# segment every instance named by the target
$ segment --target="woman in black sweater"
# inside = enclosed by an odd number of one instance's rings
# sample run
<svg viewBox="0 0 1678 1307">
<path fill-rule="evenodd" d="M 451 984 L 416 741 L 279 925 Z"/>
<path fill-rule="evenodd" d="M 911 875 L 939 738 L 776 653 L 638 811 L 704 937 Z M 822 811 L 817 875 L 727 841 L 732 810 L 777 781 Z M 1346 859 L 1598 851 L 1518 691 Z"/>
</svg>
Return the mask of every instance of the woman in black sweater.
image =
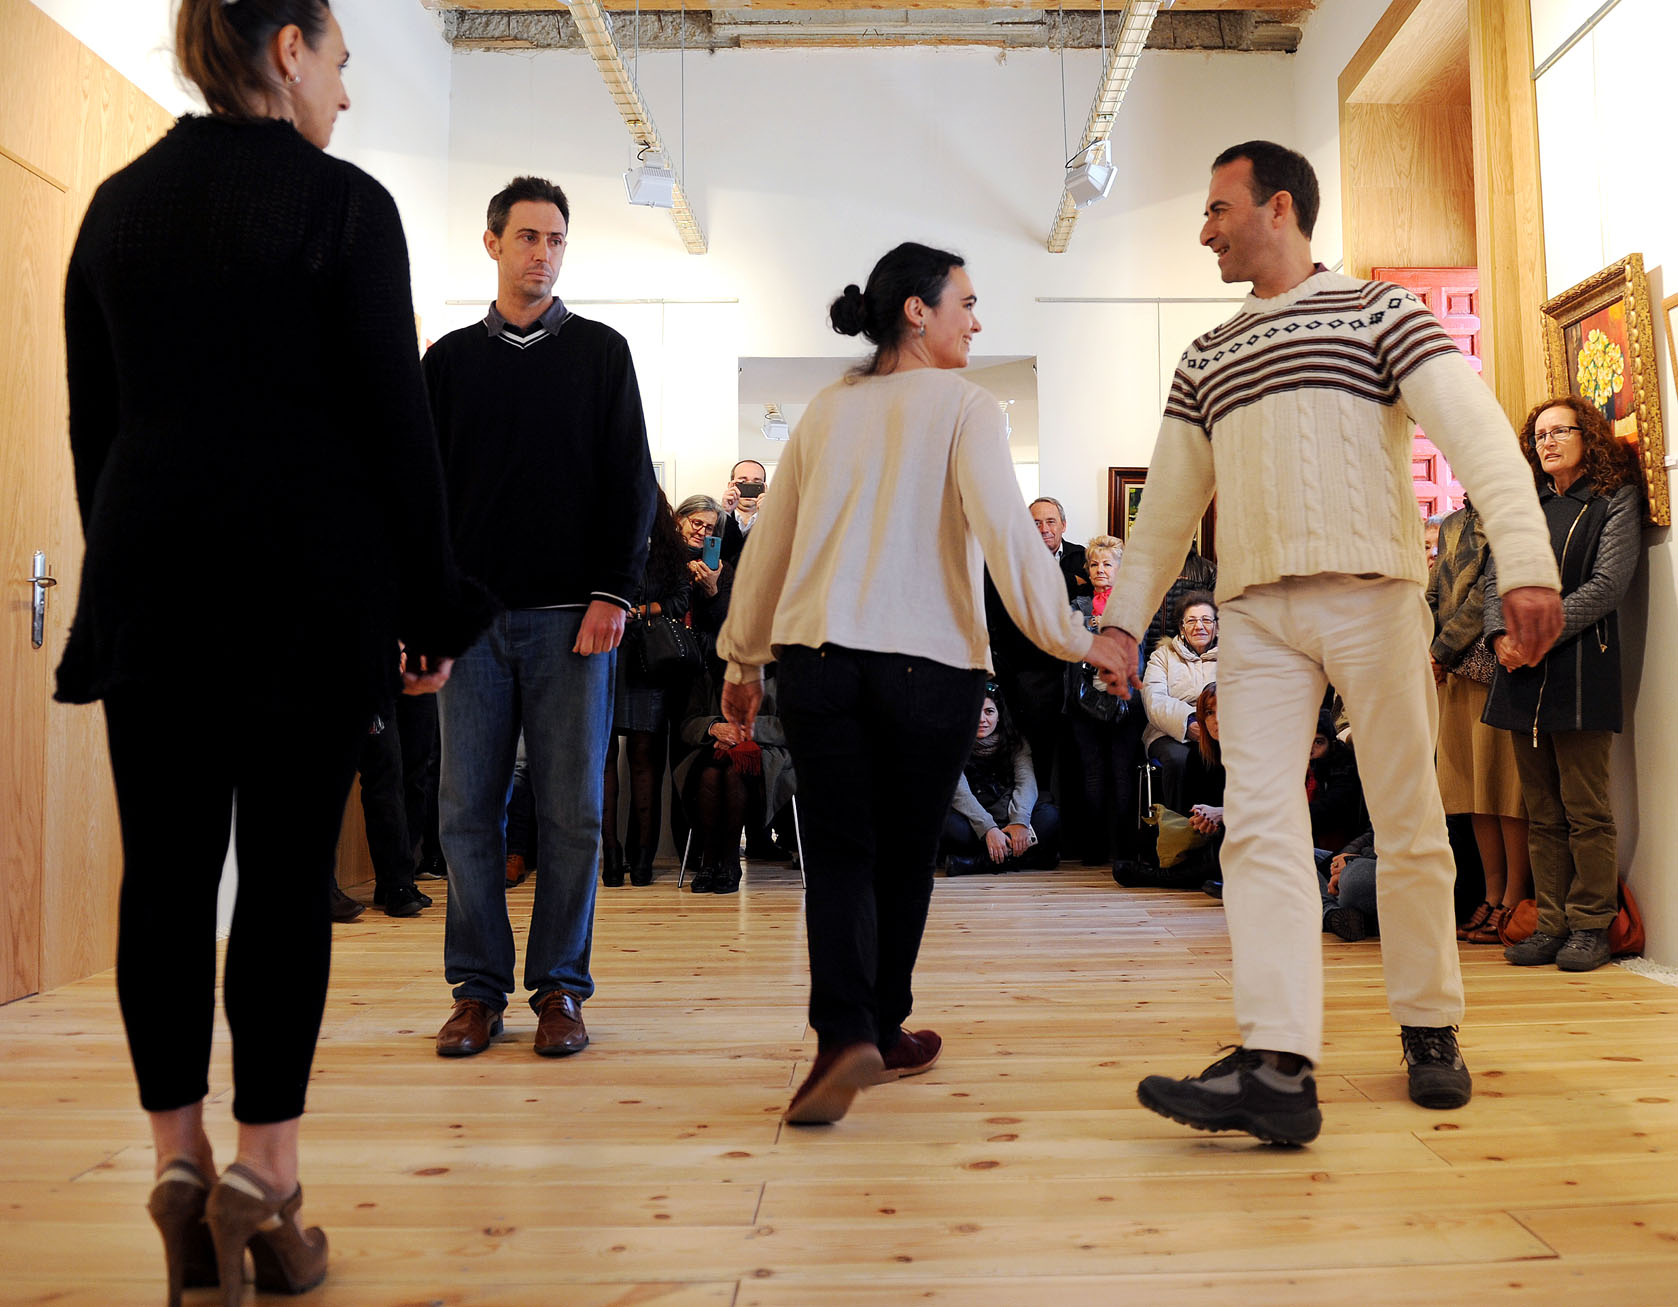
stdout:
<svg viewBox="0 0 1678 1307">
<path fill-rule="evenodd" d="M 337 113 L 346 108 L 343 37 L 324 0 L 182 0 L 177 55 L 213 112 L 182 119 L 164 139 L 96 191 L 68 266 L 65 304 L 71 443 L 87 550 L 74 625 L 57 675 L 59 700 L 104 703 L 124 843 L 117 991 L 158 1158 L 150 1209 L 164 1236 L 172 1304 L 186 1284 L 221 1284 L 227 1303 L 239 1301 L 245 1245 L 254 1245 L 258 1288 L 300 1291 L 325 1275 L 326 1237 L 298 1223 L 297 1132 L 326 993 L 330 948 L 329 893 L 339 826 L 362 739 L 397 687 L 396 640 L 407 642 L 407 690 L 432 691 L 491 615 L 489 598 L 459 575 L 447 540 L 439 464 L 419 372 L 403 233 L 392 198 L 365 173 L 323 153 Z M 239 1127 L 238 1160 L 217 1178 L 203 1119 L 214 1013 L 216 897 L 236 797 L 239 882 L 224 980 Z"/>
</svg>

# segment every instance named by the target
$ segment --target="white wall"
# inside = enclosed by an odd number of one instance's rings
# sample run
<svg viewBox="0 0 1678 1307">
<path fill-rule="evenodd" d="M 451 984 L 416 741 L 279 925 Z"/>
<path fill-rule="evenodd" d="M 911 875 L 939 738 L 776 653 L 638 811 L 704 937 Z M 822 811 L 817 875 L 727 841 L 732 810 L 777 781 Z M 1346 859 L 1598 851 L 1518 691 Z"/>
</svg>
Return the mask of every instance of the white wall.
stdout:
<svg viewBox="0 0 1678 1307">
<path fill-rule="evenodd" d="M 1537 86 L 1548 288 L 1555 295 L 1632 251 L 1643 254 L 1657 320 L 1661 298 L 1678 291 L 1678 183 L 1658 127 L 1671 122 L 1670 83 L 1678 40 L 1678 8 L 1668 0 L 1622 0 L 1596 27 L 1540 78 Z M 1663 656 L 1678 645 L 1678 553 L 1669 528 L 1646 531 L 1647 558 L 1621 615 L 1625 652 L 1627 727 L 1614 753 L 1614 790 L 1622 866 L 1645 911 L 1651 959 L 1678 965 L 1678 879 L 1672 872 L 1678 845 L 1678 704 L 1674 677 Z M 1533 0 L 1534 56 L 1541 63 L 1599 7 L 1598 0 Z M 1678 448 L 1678 404 L 1661 320 L 1654 339 L 1668 449 Z"/>
<path fill-rule="evenodd" d="M 447 151 L 451 50 L 442 38 L 439 21 L 415 0 L 336 0 L 333 5 L 352 55 L 346 78 L 352 109 L 339 120 L 330 152 L 367 170 L 393 193 L 404 221 L 413 265 L 416 307 L 428 323 L 442 313 L 441 274 L 446 243 Z M 173 55 L 174 0 L 33 0 L 46 13 L 171 113 L 202 112 L 202 101 L 180 80 Z"/>
<path fill-rule="evenodd" d="M 687 56 L 686 179 L 712 252 L 686 255 L 665 213 L 628 207 L 619 176 L 630 160 L 628 137 L 590 60 L 576 52 L 456 54 L 450 160 L 450 298 L 484 300 L 493 293 L 493 270 L 479 243 L 486 198 L 520 170 L 547 174 L 566 188 L 572 204 L 572 241 L 559 292 L 586 313 L 612 316 L 586 299 L 732 300 L 735 304 L 682 306 L 711 328 L 697 332 L 684 362 L 691 379 L 731 376 L 738 356 L 854 355 L 858 343 L 833 334 L 824 321 L 827 303 L 897 241 L 917 238 L 964 254 L 980 295 L 981 352 L 1038 358 L 1043 489 L 1065 501 L 1077 539 L 1105 528 L 1105 468 L 1148 461 L 1161 409 L 1161 378 L 1190 336 L 1230 315 L 1229 305 L 1045 304 L 1038 297 L 1228 297 L 1211 260 L 1196 244 L 1209 160 L 1233 139 L 1230 116 L 1206 106 L 1240 104 L 1240 132 L 1290 138 L 1294 130 L 1291 58 L 1278 55 L 1147 54 L 1119 117 L 1114 150 L 1122 171 L 1111 198 L 1082 215 L 1068 255 L 1043 249 L 1060 191 L 1062 148 L 1059 57 L 1050 53 L 920 48 L 903 51 L 728 52 Z M 720 390 L 706 403 L 676 379 L 674 363 L 662 366 L 655 451 L 676 461 L 678 493 L 719 488 L 734 457 L 739 415 Z M 640 79 L 653 114 L 680 156 L 676 54 L 643 55 Z M 1067 56 L 1068 116 L 1078 132 L 1099 70 L 1094 51 Z M 651 326 L 631 339 L 642 374 L 655 367 L 645 349 L 673 349 Z M 461 306 L 453 320 L 471 321 L 482 309 Z"/>
</svg>

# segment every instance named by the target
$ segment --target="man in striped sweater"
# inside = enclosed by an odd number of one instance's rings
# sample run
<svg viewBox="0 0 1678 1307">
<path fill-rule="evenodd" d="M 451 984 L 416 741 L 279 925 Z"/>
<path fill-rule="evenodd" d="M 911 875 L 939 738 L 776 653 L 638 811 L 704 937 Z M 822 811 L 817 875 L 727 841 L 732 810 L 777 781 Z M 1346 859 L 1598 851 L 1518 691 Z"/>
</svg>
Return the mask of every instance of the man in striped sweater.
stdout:
<svg viewBox="0 0 1678 1307">
<path fill-rule="evenodd" d="M 1238 315 L 1188 346 L 1173 381 L 1143 500 L 1101 631 L 1129 662 L 1215 490 L 1219 493 L 1220 719 L 1228 781 L 1223 861 L 1240 1048 L 1191 1079 L 1144 1078 L 1138 1096 L 1149 1109 L 1199 1129 L 1239 1129 L 1275 1143 L 1309 1143 L 1322 1125 L 1312 1073 L 1322 1047 L 1321 912 L 1302 777 L 1325 685 L 1332 682 L 1347 703 L 1382 866 L 1379 888 L 1386 992 L 1401 1035 L 1412 1100 L 1442 1110 L 1467 1103 L 1472 1083 L 1454 1036 L 1464 1007 L 1453 916 L 1454 867 L 1432 763 L 1437 708 L 1427 657 L 1433 627 L 1422 594 L 1427 573 L 1411 473 L 1412 422 L 1420 422 L 1472 495 L 1516 610 L 1517 644 L 1537 662 L 1561 630 L 1559 580 L 1531 477 L 1504 413 L 1427 309 L 1401 287 L 1333 274 L 1314 261 L 1309 244 L 1319 196 L 1310 162 L 1285 148 L 1258 140 L 1227 149 L 1214 163 L 1201 242 L 1217 256 L 1222 280 L 1253 285 Z"/>
</svg>

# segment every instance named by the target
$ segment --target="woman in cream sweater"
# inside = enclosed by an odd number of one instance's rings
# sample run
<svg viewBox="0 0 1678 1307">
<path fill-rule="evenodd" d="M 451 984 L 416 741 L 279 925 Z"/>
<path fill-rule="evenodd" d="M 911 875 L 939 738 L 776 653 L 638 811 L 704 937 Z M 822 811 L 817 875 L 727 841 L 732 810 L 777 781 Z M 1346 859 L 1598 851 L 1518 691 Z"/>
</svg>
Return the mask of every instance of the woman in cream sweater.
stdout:
<svg viewBox="0 0 1678 1307">
<path fill-rule="evenodd" d="M 942 1046 L 936 1033 L 901 1028 L 911 1009 L 911 977 L 930 901 L 937 841 L 974 734 L 990 664 L 981 590 L 986 563 L 1009 613 L 1027 637 L 1063 661 L 1093 661 L 1118 680 L 1128 669 L 1108 663 L 1067 603 L 1064 579 L 1033 527 L 1014 478 L 1001 410 L 991 395 L 957 375 L 980 328 L 973 285 L 958 255 L 904 243 L 876 263 L 865 290 L 851 284 L 829 310 L 835 331 L 864 336 L 878 347 L 870 360 L 814 398 L 790 444 L 740 567 L 718 650 L 728 664 L 722 707 L 729 720 L 749 727 L 756 712 L 763 664 L 776 660 L 779 709 L 797 773 L 807 861 L 806 917 L 812 978 L 809 1019 L 818 1036 L 818 1056 L 785 1114 L 790 1123 L 826 1123 L 842 1118 L 861 1087 L 928 1069 Z"/>
</svg>

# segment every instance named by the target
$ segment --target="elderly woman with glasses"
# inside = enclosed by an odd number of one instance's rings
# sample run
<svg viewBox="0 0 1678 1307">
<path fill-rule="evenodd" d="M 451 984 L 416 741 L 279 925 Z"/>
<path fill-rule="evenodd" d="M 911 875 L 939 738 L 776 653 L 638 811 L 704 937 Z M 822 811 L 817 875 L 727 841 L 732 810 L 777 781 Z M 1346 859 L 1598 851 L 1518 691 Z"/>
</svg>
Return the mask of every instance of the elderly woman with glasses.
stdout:
<svg viewBox="0 0 1678 1307">
<path fill-rule="evenodd" d="M 1628 447 L 1614 437 L 1602 413 L 1576 396 L 1547 400 L 1532 409 L 1520 431 L 1520 447 L 1531 465 L 1561 573 L 1564 628 L 1548 654 L 1534 659 L 1504 628 L 1494 559 L 1486 564 L 1484 632 L 1497 661 L 1483 721 L 1514 734 L 1515 758 L 1529 819 L 1529 847 L 1538 913 L 1537 932 L 1504 951 L 1513 965 L 1555 965 L 1566 971 L 1589 971 L 1609 960 L 1608 928 L 1618 909 L 1616 830 L 1608 791 L 1611 736 L 1621 729 L 1622 700 L 1617 609 L 1630 585 L 1641 552 L 1642 480 Z"/>
<path fill-rule="evenodd" d="M 1198 698 L 1205 685 L 1217 678 L 1217 609 L 1211 593 L 1193 590 L 1181 598 L 1178 634 L 1163 641 L 1149 658 L 1143 680 L 1142 699 L 1148 722 L 1142 738 L 1147 757 L 1159 764 L 1161 775 L 1156 798 L 1175 812 L 1183 812 L 1183 777 L 1191 749 L 1197 748 L 1203 731 L 1195 710 Z"/>
</svg>

